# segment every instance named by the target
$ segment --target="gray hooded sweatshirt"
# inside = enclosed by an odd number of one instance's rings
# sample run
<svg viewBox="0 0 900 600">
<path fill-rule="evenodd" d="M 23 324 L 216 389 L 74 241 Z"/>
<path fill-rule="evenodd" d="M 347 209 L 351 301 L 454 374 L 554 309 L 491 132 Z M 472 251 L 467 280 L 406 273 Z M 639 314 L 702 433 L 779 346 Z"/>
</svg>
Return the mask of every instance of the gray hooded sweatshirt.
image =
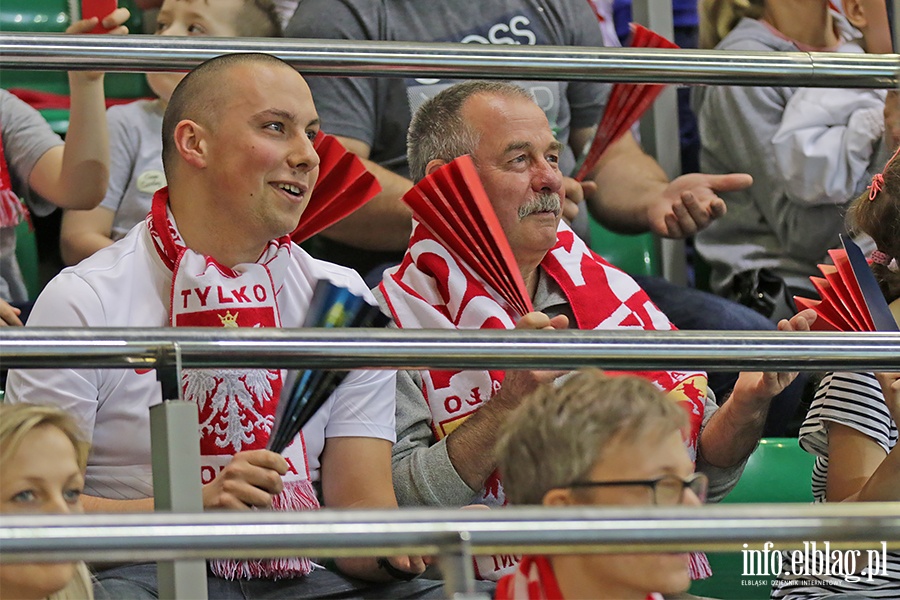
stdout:
<svg viewBox="0 0 900 600">
<path fill-rule="evenodd" d="M 813 290 L 808 276 L 819 273 L 815 265 L 827 261 L 827 249 L 839 246 L 838 234 L 845 231 L 846 204 L 864 187 L 871 173 L 862 173 L 843 199 L 797 197 L 784 173 L 821 168 L 821 164 L 795 154 L 796 168 L 787 168 L 775 158 L 786 154 L 774 152 L 773 138 L 782 126 L 785 110 L 798 88 L 772 87 L 711 86 L 696 89 L 694 99 L 702 140 L 701 171 L 714 174 L 744 172 L 753 175 L 754 183 L 749 189 L 721 194 L 727 204 L 728 212 L 697 236 L 697 250 L 712 267 L 711 284 L 715 291 L 727 296 L 733 276 L 740 272 L 768 268 L 780 275 L 790 287 Z M 799 51 L 794 44 L 778 36 L 763 22 L 744 18 L 716 48 L 726 50 L 767 51 Z M 851 40 L 859 36 L 840 15 L 834 15 L 842 39 Z M 807 178 L 818 179 L 816 174 L 806 173 Z M 833 155 L 838 157 L 840 148 L 836 145 Z M 867 120 L 878 122 L 878 118 L 870 116 Z"/>
</svg>

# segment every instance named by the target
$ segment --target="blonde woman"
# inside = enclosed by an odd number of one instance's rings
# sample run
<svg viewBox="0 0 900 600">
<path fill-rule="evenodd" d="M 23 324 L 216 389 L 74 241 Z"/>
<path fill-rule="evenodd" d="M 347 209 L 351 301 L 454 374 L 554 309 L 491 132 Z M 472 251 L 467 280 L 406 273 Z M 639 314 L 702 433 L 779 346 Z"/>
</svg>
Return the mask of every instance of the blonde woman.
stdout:
<svg viewBox="0 0 900 600">
<path fill-rule="evenodd" d="M 84 485 L 83 474 L 87 463 L 88 444 L 82 441 L 77 426 L 68 415 L 54 408 L 22 404 L 18 405 L 0 405 L 0 514 L 64 513 L 82 513 L 80 496 Z M 0 598 L 20 600 L 93 600 L 91 575 L 83 562 L 73 563 L 0 564 Z"/>
</svg>

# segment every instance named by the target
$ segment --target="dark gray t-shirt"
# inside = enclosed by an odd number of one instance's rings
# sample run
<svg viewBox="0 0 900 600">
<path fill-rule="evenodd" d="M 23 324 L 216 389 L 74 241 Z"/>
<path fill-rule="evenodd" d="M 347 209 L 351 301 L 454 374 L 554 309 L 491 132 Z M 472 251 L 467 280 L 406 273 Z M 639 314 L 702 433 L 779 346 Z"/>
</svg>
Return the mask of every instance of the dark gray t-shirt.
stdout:
<svg viewBox="0 0 900 600">
<path fill-rule="evenodd" d="M 493 0 L 489 2 L 466 0 L 431 2 L 423 0 L 303 0 L 285 32 L 291 37 L 370 40 L 578 46 L 604 46 L 595 15 L 584 0 Z M 406 135 L 412 114 L 422 102 L 456 81 L 447 79 L 353 78 L 308 77 L 324 131 L 362 141 L 371 147 L 371 159 L 399 174 L 409 176 L 406 155 Z M 571 129 L 595 126 L 599 119 L 611 86 L 592 82 L 524 82 L 518 82 L 532 92 L 536 101 L 544 110 L 559 140 L 566 143 Z M 564 172 L 573 168 L 575 158 L 568 148 L 560 166 Z"/>
<path fill-rule="evenodd" d="M 56 207 L 28 189 L 28 180 L 36 163 L 48 150 L 63 143 L 38 112 L 5 90 L 0 89 L 0 125 L 4 154 L 8 166 L 13 191 L 25 200 L 31 212 L 38 216 L 46 216 Z M 0 298 L 7 301 L 20 302 L 27 300 L 27 291 L 15 256 L 16 236 L 14 227 L 0 228 Z"/>
</svg>

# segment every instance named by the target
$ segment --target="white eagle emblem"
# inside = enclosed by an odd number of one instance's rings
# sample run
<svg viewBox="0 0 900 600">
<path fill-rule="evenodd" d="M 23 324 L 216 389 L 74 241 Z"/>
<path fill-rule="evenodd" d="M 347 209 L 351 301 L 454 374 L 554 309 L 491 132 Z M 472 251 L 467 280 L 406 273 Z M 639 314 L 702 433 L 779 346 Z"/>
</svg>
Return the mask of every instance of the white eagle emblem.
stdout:
<svg viewBox="0 0 900 600">
<path fill-rule="evenodd" d="M 183 371 L 182 379 L 185 400 L 197 402 L 201 417 L 200 429 L 201 435 L 214 434 L 216 447 L 224 448 L 233 447 L 234 452 L 240 452 L 243 446 L 255 442 L 257 433 L 269 434 L 275 417 L 262 413 L 262 403 L 273 394 L 272 384 L 280 375 L 278 370 L 255 369 L 251 370 L 230 369 L 208 370 L 192 369 Z"/>
</svg>

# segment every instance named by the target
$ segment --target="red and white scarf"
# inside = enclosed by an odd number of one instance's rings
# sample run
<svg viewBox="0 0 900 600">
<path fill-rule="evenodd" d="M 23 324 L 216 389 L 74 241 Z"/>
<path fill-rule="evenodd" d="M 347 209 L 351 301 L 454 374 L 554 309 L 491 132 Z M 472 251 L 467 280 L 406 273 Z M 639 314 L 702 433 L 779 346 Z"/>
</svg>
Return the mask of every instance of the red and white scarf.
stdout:
<svg viewBox="0 0 900 600">
<path fill-rule="evenodd" d="M 3 147 L 2 136 L 0 136 L 0 227 L 15 227 L 28 213 L 27 209 L 13 190 L 7 162 L 5 158 Z"/>
<path fill-rule="evenodd" d="M 409 248 L 401 264 L 387 273 L 380 287 L 397 325 L 402 328 L 454 329 L 513 329 L 518 315 L 497 293 L 445 247 L 423 226 L 415 221 Z M 547 253 L 540 266 L 559 286 L 568 300 L 579 329 L 620 329 L 671 330 L 675 328 L 632 278 L 591 251 L 562 221 L 558 230 L 556 245 Z M 438 441 L 449 434 L 499 390 L 504 376 L 504 371 L 432 371 L 422 371 L 423 392 L 432 416 L 432 429 Z M 703 419 L 707 382 L 705 372 L 654 371 L 631 373 L 647 378 L 684 406 L 689 415 L 690 429 L 686 442 L 691 458 L 695 460 L 700 427 Z M 484 488 L 472 503 L 499 506 L 507 502 L 496 472 L 486 482 Z M 488 571 L 504 572 L 514 565 L 514 560 L 483 557 L 477 565 L 481 577 L 494 578 Z M 698 565 L 697 576 L 709 576 L 708 565 Z"/>
<path fill-rule="evenodd" d="M 501 579 L 497 586 L 495 600 L 564 600 L 563 596 L 549 560 L 542 556 L 524 556 L 515 571 Z M 655 593 L 648 594 L 645 600 L 664 600 L 662 595 Z"/>
<path fill-rule="evenodd" d="M 164 187 L 154 194 L 152 208 L 146 222 L 158 254 L 173 274 L 170 302 L 170 325 L 176 327 L 281 327 L 276 294 L 282 285 L 291 261 L 291 242 L 288 236 L 270 242 L 257 262 L 240 264 L 229 268 L 186 247 L 168 208 L 168 188 Z M 275 369 L 185 369 L 181 375 L 185 400 L 197 402 L 199 409 L 201 448 L 201 478 L 203 484 L 210 483 L 236 452 L 266 448 L 282 386 L 282 371 Z M 310 479 L 305 443 L 302 432 L 283 453 L 291 468 L 284 478 L 284 491 L 273 499 L 274 510 L 314 510 L 320 507 Z M 219 560 L 209 562 L 214 575 L 227 578 L 287 578 L 305 576 L 313 567 L 306 557 L 251 561 Z"/>
</svg>

